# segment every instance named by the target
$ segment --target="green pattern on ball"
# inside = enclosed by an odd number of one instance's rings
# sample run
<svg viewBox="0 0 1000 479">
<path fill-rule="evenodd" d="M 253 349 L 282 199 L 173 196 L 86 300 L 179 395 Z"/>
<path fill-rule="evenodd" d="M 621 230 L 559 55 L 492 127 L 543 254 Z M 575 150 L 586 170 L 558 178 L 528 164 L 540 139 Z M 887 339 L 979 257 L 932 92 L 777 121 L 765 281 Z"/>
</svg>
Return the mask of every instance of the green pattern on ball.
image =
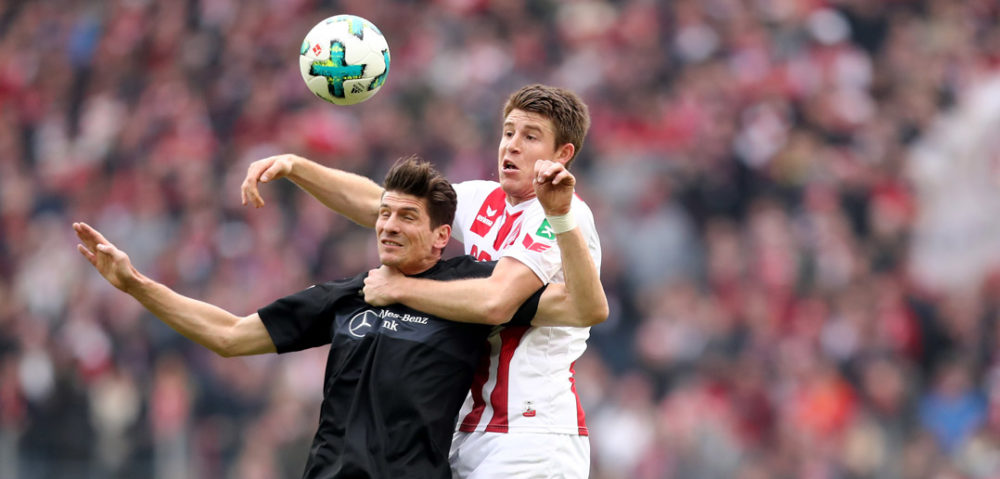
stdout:
<svg viewBox="0 0 1000 479">
<path fill-rule="evenodd" d="M 328 19 L 325 23 L 330 24 L 337 22 L 348 22 L 348 32 L 362 40 L 364 39 L 364 27 L 368 27 L 381 35 L 381 32 L 372 24 L 363 18 L 352 15 L 338 15 Z"/>
<path fill-rule="evenodd" d="M 340 42 L 335 41 L 331 43 L 329 60 L 313 62 L 310 68 L 310 74 L 316 76 L 322 76 L 327 78 L 328 88 L 331 95 L 337 98 L 344 98 L 344 92 L 343 81 L 348 80 L 362 78 L 364 71 L 364 65 L 347 65 L 345 59 L 345 54 L 343 46 Z"/>
</svg>

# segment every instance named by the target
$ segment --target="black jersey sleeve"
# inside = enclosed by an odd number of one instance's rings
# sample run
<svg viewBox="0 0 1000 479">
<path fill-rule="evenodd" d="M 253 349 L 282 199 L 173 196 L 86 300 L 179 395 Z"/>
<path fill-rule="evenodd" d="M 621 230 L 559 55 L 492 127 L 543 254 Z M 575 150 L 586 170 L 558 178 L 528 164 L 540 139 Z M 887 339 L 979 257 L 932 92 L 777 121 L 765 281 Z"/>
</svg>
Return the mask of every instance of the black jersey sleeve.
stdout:
<svg viewBox="0 0 1000 479">
<path fill-rule="evenodd" d="M 332 335 L 331 327 L 335 318 L 335 306 L 338 301 L 348 295 L 357 294 L 363 286 L 363 276 L 345 280 L 322 283 L 280 299 L 259 309 L 258 313 L 279 353 L 298 351 L 331 343 Z"/>
<path fill-rule="evenodd" d="M 515 313 L 508 325 L 519 326 L 529 326 L 537 311 L 541 295 L 547 288 L 548 284 L 545 284 L 528 298 L 519 308 Z"/>
<path fill-rule="evenodd" d="M 492 273 L 496 265 L 497 261 L 478 261 L 473 257 L 469 255 L 458 256 L 442 261 L 440 267 L 434 268 L 423 274 L 414 275 L 417 277 L 424 277 L 437 280 L 446 281 L 473 278 L 480 278 L 489 277 Z"/>
</svg>

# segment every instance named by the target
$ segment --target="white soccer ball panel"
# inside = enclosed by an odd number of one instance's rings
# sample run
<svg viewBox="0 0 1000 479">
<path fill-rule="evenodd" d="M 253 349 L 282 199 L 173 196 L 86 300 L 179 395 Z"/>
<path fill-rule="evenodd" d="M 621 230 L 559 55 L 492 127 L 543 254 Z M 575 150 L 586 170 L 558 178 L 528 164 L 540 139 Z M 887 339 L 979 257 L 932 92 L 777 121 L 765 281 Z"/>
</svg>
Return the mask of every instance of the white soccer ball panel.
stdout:
<svg viewBox="0 0 1000 479">
<path fill-rule="evenodd" d="M 327 101 L 338 104 L 339 99 L 330 94 L 328 87 L 328 83 L 326 78 L 313 76 L 306 79 L 306 84 L 310 91 L 311 91 L 317 96 Z"/>
<path fill-rule="evenodd" d="M 371 51 L 380 53 L 385 50 L 389 50 L 387 42 L 384 36 L 370 28 L 365 27 L 365 43 Z"/>
<path fill-rule="evenodd" d="M 336 29 L 334 35 L 329 38 L 335 39 L 343 45 L 345 62 L 350 65 L 361 64 L 364 59 L 368 54 L 370 50 L 369 45 L 354 35 L 349 33 L 345 22 L 340 22 L 334 25 L 341 27 Z M 366 33 L 373 33 L 366 29 Z"/>
<path fill-rule="evenodd" d="M 381 51 L 370 51 L 357 63 L 365 65 L 365 72 L 364 76 L 367 78 L 374 78 L 385 72 L 386 67 L 383 54 Z"/>
<path fill-rule="evenodd" d="M 359 103 L 368 99 L 377 92 L 379 88 L 368 90 L 369 86 L 374 80 L 371 78 L 365 78 L 354 80 L 348 80 L 344 82 L 345 98 L 342 100 L 336 97 L 335 100 L 347 102 L 343 104 L 352 104 Z"/>
<path fill-rule="evenodd" d="M 317 25 L 305 36 L 305 40 L 309 45 L 307 50 L 301 54 L 317 60 L 326 61 L 329 57 L 329 39 L 333 38 L 330 31 L 329 25 L 322 22 Z"/>
</svg>

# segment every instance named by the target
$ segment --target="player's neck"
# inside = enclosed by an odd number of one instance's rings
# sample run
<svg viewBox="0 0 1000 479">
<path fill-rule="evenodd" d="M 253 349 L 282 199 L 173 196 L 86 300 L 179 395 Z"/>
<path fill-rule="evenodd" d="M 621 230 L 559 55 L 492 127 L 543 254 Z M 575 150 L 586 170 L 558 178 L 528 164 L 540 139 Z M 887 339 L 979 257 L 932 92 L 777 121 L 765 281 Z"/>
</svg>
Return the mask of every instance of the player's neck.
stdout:
<svg viewBox="0 0 1000 479">
<path fill-rule="evenodd" d="M 421 261 L 410 264 L 397 266 L 397 269 L 406 276 L 412 276 L 420 274 L 430 269 L 436 265 L 441 258 L 441 254 L 439 254 L 422 259 Z"/>
<path fill-rule="evenodd" d="M 507 203 L 511 206 L 517 206 L 517 205 L 531 200 L 536 198 L 536 196 L 533 192 L 529 195 L 516 195 L 508 193 L 506 195 L 506 199 Z"/>
</svg>

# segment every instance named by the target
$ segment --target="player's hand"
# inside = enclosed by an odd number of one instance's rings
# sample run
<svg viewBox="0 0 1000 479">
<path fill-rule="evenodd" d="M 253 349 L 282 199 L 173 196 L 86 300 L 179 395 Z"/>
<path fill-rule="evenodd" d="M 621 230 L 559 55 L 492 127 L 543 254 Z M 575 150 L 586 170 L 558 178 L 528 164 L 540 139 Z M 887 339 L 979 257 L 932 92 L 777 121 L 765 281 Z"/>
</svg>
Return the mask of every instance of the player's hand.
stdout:
<svg viewBox="0 0 1000 479">
<path fill-rule="evenodd" d="M 248 167 L 247 174 L 241 186 L 241 198 L 243 206 L 252 203 L 257 208 L 263 207 L 265 203 L 258 189 L 258 183 L 266 183 L 287 176 L 291 174 L 296 155 L 282 154 L 255 161 Z"/>
<path fill-rule="evenodd" d="M 373 306 L 384 306 L 399 302 L 393 295 L 393 291 L 398 291 L 396 284 L 398 280 L 406 277 L 400 272 L 394 268 L 383 265 L 380 268 L 370 270 L 368 275 L 364 281 L 364 287 L 362 291 L 366 302 Z"/>
<path fill-rule="evenodd" d="M 79 222 L 73 224 L 73 228 L 82 243 L 77 245 L 78 250 L 98 271 L 107 281 L 117 288 L 123 291 L 136 284 L 140 275 L 137 270 L 133 267 L 127 254 L 116 247 L 111 243 L 99 232 L 85 223 Z"/>
<path fill-rule="evenodd" d="M 553 216 L 563 215 L 570 211 L 575 185 L 575 178 L 565 167 L 562 163 L 545 160 L 536 160 L 534 167 L 534 187 L 536 195 L 546 215 Z"/>
</svg>

